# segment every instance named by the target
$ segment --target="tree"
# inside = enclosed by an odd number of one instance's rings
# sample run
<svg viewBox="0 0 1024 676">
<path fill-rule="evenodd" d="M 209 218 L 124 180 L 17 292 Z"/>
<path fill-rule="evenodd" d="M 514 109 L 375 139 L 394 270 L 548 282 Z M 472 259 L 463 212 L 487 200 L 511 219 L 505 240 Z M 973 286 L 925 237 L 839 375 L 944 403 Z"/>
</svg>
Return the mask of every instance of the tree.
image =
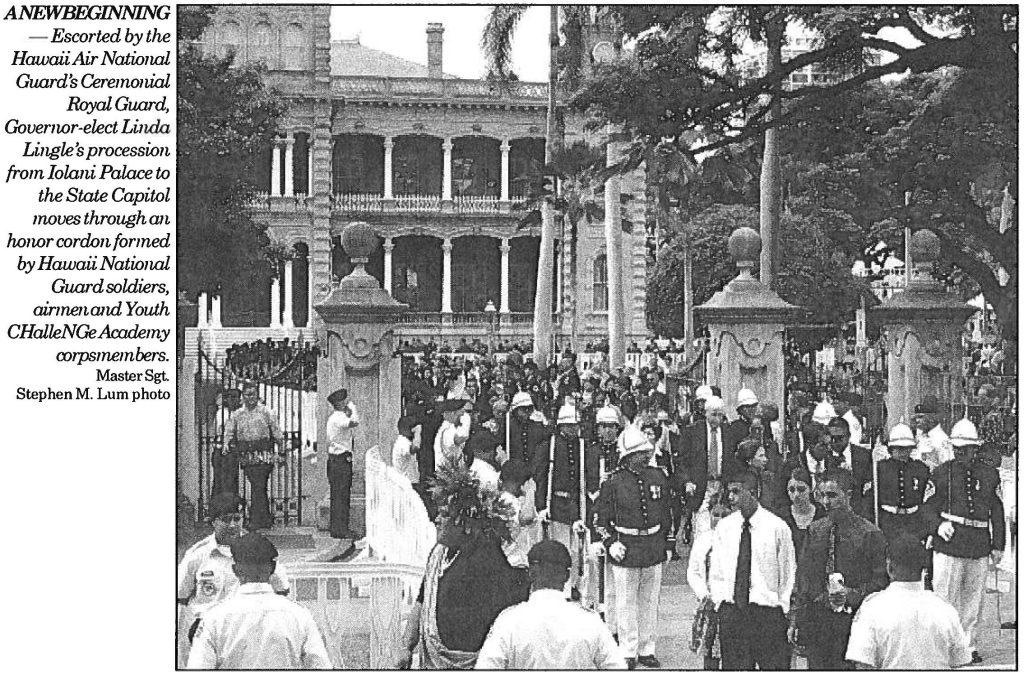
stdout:
<svg viewBox="0 0 1024 676">
<path fill-rule="evenodd" d="M 809 322 L 839 326 L 860 306 L 860 298 L 871 293 L 866 283 L 852 276 L 852 258 L 831 243 L 826 232 L 835 214 L 824 214 L 817 217 L 799 214 L 784 214 L 782 218 L 780 271 L 778 278 L 778 292 L 790 301 L 805 308 L 810 314 Z M 749 227 L 758 220 L 757 209 L 744 205 L 712 205 L 691 218 L 692 234 L 694 303 L 704 303 L 726 283 L 736 276 L 737 270 L 727 251 L 728 238 L 737 227 Z M 675 236 L 666 243 L 647 285 L 652 306 L 652 330 L 667 336 L 679 336 L 683 291 L 683 251 L 681 241 Z"/>
<path fill-rule="evenodd" d="M 178 119 L 177 220 L 178 283 L 193 299 L 198 291 L 215 292 L 229 285 L 245 287 L 247 281 L 254 281 L 270 270 L 272 260 L 280 255 L 269 239 L 265 225 L 253 220 L 249 205 L 255 194 L 255 159 L 270 143 L 285 108 L 279 99 L 264 87 L 260 67 L 233 65 L 234 55 L 220 58 L 204 55 L 195 44 L 209 23 L 209 8 L 183 8 L 178 14 L 178 73 L 177 96 Z"/>
<path fill-rule="evenodd" d="M 624 6 L 617 9 L 627 35 L 638 38 L 633 59 L 598 72 L 573 99 L 572 106 L 591 112 L 594 129 L 610 121 L 625 125 L 639 142 L 623 170 L 640 161 L 645 148 L 663 138 L 678 139 L 696 131 L 702 140 L 679 150 L 697 155 L 756 139 L 769 127 L 787 128 L 886 75 L 940 73 L 942 81 L 907 118 L 896 123 L 890 139 L 828 161 L 829 171 L 818 173 L 831 179 L 869 170 L 877 173 L 868 181 L 855 181 L 875 194 L 872 199 L 859 200 L 862 211 L 889 212 L 872 222 L 883 226 L 935 227 L 943 243 L 943 259 L 971 277 L 990 297 L 1004 327 L 1016 334 L 1016 295 L 1011 284 L 998 284 L 1000 272 L 1016 281 L 1016 218 L 1002 219 L 1006 231 L 1001 233 L 990 222 L 1005 202 L 1008 207 L 1017 203 L 1016 163 L 1001 159 L 1016 155 L 1017 77 L 1017 10 L 1015 6 L 961 5 L 957 6 L 800 6 L 787 8 L 791 19 L 821 36 L 810 50 L 755 78 L 740 72 L 746 26 L 733 9 L 708 6 Z M 827 81 L 783 90 L 778 95 L 785 103 L 780 117 L 770 115 L 773 97 L 764 97 L 797 70 L 816 64 L 833 74 Z M 877 227 L 871 235 L 892 242 L 897 227 Z M 898 43 L 886 37 L 894 28 L 912 37 Z M 986 162 L 981 147 L 998 154 L 999 162 Z M 910 207 L 901 206 L 904 191 L 912 194 Z M 986 101 L 989 110 L 970 109 L 978 101 Z"/>
<path fill-rule="evenodd" d="M 554 261 L 555 212 L 551 203 L 545 200 L 541 205 L 541 236 L 534 307 L 533 334 L 533 353 L 536 363 L 543 365 L 548 363 L 552 330 L 552 280 Z M 480 43 L 488 62 L 488 78 L 503 81 L 515 79 L 511 69 L 511 44 L 517 24 L 529 5 L 497 5 L 491 12 Z M 545 135 L 545 176 L 553 176 L 552 162 L 562 142 L 557 126 L 557 97 L 559 78 L 559 57 L 561 41 L 559 35 L 559 7 L 553 4 L 550 8 L 548 44 L 549 58 L 548 102 Z M 570 80 L 576 76 L 574 66 L 578 68 L 582 61 L 578 53 L 582 43 L 581 34 L 577 29 L 581 24 L 586 7 L 572 7 L 561 8 L 566 17 L 565 25 L 577 39 L 568 41 L 567 50 L 562 52 L 564 61 L 569 68 Z"/>
</svg>

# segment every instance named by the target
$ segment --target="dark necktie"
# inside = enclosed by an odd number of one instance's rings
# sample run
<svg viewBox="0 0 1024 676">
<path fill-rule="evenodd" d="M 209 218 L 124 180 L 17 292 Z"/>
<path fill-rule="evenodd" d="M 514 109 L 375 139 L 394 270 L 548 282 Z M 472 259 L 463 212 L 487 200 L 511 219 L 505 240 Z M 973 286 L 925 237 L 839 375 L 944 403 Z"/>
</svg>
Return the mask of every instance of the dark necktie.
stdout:
<svg viewBox="0 0 1024 676">
<path fill-rule="evenodd" d="M 712 465 L 711 468 L 711 473 L 717 476 L 721 476 L 720 448 L 719 448 L 717 428 L 709 428 L 709 439 L 710 457 Z"/>
<path fill-rule="evenodd" d="M 749 598 L 752 560 L 751 537 L 751 525 L 749 519 L 744 519 L 741 535 L 736 571 L 734 593 L 734 602 L 737 607 L 744 608 L 748 605 Z"/>
<path fill-rule="evenodd" d="M 826 573 L 826 578 L 836 571 L 836 551 L 838 536 L 837 530 L 838 532 L 837 524 L 833 523 L 829 530 L 829 545 L 825 571 Z"/>
</svg>

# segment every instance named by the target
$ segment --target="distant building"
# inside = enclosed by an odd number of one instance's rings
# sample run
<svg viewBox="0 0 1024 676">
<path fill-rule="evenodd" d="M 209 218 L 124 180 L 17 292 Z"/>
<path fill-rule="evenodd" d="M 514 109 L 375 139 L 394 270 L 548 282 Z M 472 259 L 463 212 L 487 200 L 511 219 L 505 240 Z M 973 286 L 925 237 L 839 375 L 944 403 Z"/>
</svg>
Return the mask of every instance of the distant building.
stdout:
<svg viewBox="0 0 1024 676">
<path fill-rule="evenodd" d="M 497 339 L 522 340 L 531 335 L 540 227 L 521 228 L 513 204 L 538 188 L 543 164 L 547 84 L 460 79 L 443 72 L 443 25 L 425 25 L 426 66 L 361 45 L 358 39 L 331 42 L 329 6 L 219 6 L 201 44 L 211 54 L 235 53 L 237 62 L 263 61 L 267 67 L 266 83 L 284 93 L 290 104 L 279 139 L 258 159 L 255 180 L 262 192 L 251 208 L 268 225 L 272 239 L 295 252 L 275 280 L 267 279 L 255 293 L 245 289 L 225 290 L 218 317 L 209 317 L 200 307 L 200 324 L 251 328 L 248 339 L 311 325 L 312 308 L 352 267 L 338 237 L 346 224 L 357 219 L 374 225 L 382 241 L 366 270 L 411 311 L 398 331 L 400 340 L 415 337 L 451 342 L 484 337 L 493 325 L 483 311 L 490 301 L 497 310 Z M 564 345 L 570 332 L 569 307 L 576 311 L 579 343 L 607 337 L 607 299 L 603 223 L 582 224 L 574 250 L 558 235 L 555 260 L 554 327 Z M 628 207 L 634 235 L 626 235 L 624 275 L 628 341 L 645 338 L 645 204 L 642 172 L 624 178 L 623 192 L 637 196 Z M 567 121 L 567 144 L 584 137 L 580 121 Z M 601 39 L 600 29 L 590 31 L 592 42 Z"/>
</svg>

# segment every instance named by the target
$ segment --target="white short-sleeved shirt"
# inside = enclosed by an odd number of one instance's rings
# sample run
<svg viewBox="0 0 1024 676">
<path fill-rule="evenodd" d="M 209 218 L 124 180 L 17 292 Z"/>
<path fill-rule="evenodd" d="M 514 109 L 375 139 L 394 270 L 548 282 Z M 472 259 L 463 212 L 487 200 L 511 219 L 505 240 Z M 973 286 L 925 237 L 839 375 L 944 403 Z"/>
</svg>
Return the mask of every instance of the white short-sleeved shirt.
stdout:
<svg viewBox="0 0 1024 676">
<path fill-rule="evenodd" d="M 887 589 L 870 595 L 865 599 L 854 618 L 845 659 L 887 670 L 945 670 L 971 663 L 971 652 L 956 610 L 936 593 L 924 590 L 922 583 L 893 581 Z"/>
<path fill-rule="evenodd" d="M 354 450 L 355 426 L 359 424 L 360 418 L 355 406 L 350 401 L 348 405 L 352 415 L 349 415 L 342 411 L 335 410 L 328 418 L 326 429 L 328 441 L 328 454 L 350 453 Z"/>
<path fill-rule="evenodd" d="M 328 669 L 332 667 L 322 636 L 309 611 L 295 602 L 277 595 L 269 584 L 254 583 L 241 585 L 236 595 L 212 608 L 206 613 L 196 634 L 187 664 L 188 669 Z"/>
<path fill-rule="evenodd" d="M 239 581 L 232 570 L 233 560 L 230 547 L 216 543 L 215 536 L 211 534 L 191 547 L 184 556 L 178 568 L 178 600 L 187 602 L 188 607 L 196 617 L 215 604 L 233 595 L 239 587 Z M 271 577 L 270 582 L 275 592 L 288 592 L 289 584 L 283 569 L 279 568 Z"/>
<path fill-rule="evenodd" d="M 532 592 L 529 600 L 506 609 L 496 619 L 478 655 L 475 668 L 486 670 L 506 669 L 521 670 L 566 669 L 572 670 L 626 669 L 625 661 L 607 626 L 596 613 L 585 610 L 578 605 L 566 600 L 560 590 L 541 589 Z"/>
</svg>

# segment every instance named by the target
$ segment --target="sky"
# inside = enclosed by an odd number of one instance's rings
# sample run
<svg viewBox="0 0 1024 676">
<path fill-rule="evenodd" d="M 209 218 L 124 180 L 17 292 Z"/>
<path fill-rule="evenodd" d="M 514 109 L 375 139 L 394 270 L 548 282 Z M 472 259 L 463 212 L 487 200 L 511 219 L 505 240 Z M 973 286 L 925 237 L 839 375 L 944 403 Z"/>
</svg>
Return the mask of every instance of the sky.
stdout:
<svg viewBox="0 0 1024 676">
<path fill-rule="evenodd" d="M 426 28 L 429 22 L 444 24 L 443 72 L 464 78 L 480 78 L 486 74 L 485 60 L 480 45 L 480 38 L 491 6 L 479 5 L 454 6 L 448 5 L 336 6 L 331 9 L 331 39 L 350 39 L 359 35 L 361 44 L 425 65 L 427 61 Z M 547 42 L 549 11 L 547 6 L 535 6 L 527 10 L 517 29 L 513 45 L 513 70 L 522 81 L 542 82 L 547 80 L 548 57 Z"/>
</svg>

